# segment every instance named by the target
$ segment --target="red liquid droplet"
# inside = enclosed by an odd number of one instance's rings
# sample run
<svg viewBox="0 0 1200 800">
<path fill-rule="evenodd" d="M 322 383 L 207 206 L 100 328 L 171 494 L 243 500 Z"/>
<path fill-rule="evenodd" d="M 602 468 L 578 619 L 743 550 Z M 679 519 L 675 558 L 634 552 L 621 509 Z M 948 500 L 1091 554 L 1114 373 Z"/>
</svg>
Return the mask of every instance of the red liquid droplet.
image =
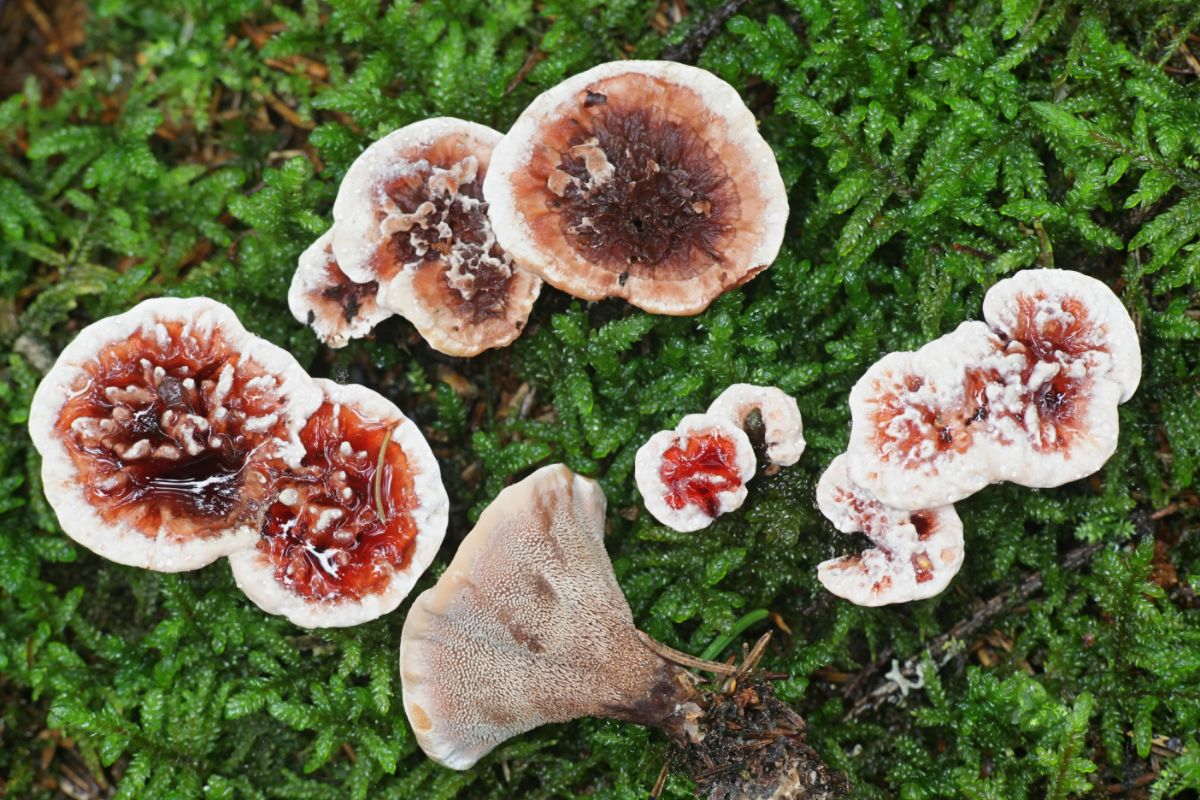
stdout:
<svg viewBox="0 0 1200 800">
<path fill-rule="evenodd" d="M 743 484 L 736 464 L 737 452 L 735 443 L 728 437 L 715 433 L 689 437 L 684 446 L 674 445 L 665 451 L 658 475 L 669 490 L 665 499 L 671 508 L 679 510 L 689 504 L 697 506 L 709 516 L 715 518 L 720 510 L 719 493 L 737 490 Z"/>
<path fill-rule="evenodd" d="M 385 518 L 380 520 L 375 498 L 375 479 L 380 451 L 391 425 L 364 420 L 344 405 L 335 421 L 333 404 L 327 402 L 311 417 L 300 436 L 307 453 L 297 477 L 282 476 L 278 484 L 280 491 L 294 490 L 302 499 L 291 506 L 277 501 L 269 508 L 258 546 L 276 566 L 276 580 L 309 599 L 359 598 L 383 590 L 396 572 L 407 565 L 414 549 L 417 531 L 410 511 L 417 501 L 406 458 L 398 443 L 389 442 L 379 489 Z M 351 453 L 343 453 L 342 442 L 349 443 Z M 322 525 L 322 514 L 332 521 Z"/>
</svg>

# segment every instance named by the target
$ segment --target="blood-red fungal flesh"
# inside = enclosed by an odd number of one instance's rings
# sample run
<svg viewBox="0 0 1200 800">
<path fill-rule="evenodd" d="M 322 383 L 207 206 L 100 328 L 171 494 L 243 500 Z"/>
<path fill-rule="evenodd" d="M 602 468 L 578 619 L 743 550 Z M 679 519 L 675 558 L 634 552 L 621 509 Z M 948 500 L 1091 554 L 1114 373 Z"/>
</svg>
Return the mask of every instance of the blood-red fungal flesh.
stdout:
<svg viewBox="0 0 1200 800">
<path fill-rule="evenodd" d="M 719 494 L 738 490 L 743 484 L 738 465 L 737 445 L 733 440 L 718 433 L 709 433 L 704 435 L 689 437 L 664 452 L 659 470 L 660 477 L 667 490 L 666 501 L 671 508 L 678 510 L 690 505 L 696 506 L 710 517 L 717 517 L 721 511 Z"/>
<path fill-rule="evenodd" d="M 276 580 L 302 597 L 315 600 L 357 599 L 385 590 L 396 572 L 408 566 L 418 533 L 411 511 L 417 503 L 409 462 L 399 443 L 390 440 L 391 423 L 368 421 L 348 406 L 326 402 L 310 419 L 299 435 L 306 452 L 300 468 L 279 475 L 275 502 L 268 509 L 258 547 L 272 562 Z M 380 451 L 387 446 L 381 461 Z"/>
<path fill-rule="evenodd" d="M 79 482 L 96 513 L 108 523 L 124 522 L 152 539 L 164 530 L 179 537 L 214 537 L 255 516 L 269 489 L 261 462 L 272 453 L 271 442 L 287 439 L 291 413 L 277 378 L 239 350 L 220 329 L 195 336 L 184 322 L 163 322 L 159 329 L 140 330 L 125 340 L 108 343 L 86 364 L 58 415 L 55 428 L 77 470 Z"/>
</svg>

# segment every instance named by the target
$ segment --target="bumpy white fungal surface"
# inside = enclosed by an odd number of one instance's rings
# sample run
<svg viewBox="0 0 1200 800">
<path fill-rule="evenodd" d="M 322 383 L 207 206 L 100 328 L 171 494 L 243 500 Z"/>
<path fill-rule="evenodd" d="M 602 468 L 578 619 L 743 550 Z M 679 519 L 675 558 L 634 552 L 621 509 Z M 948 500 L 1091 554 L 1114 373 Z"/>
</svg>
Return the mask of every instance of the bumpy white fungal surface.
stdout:
<svg viewBox="0 0 1200 800">
<path fill-rule="evenodd" d="M 1096 472 L 1115 451 L 1119 428 L 1117 406 L 1135 392 L 1141 369 L 1140 349 L 1132 321 L 1117 298 L 1099 281 L 1070 271 L 1028 270 L 996 284 L 984 299 L 986 322 L 969 322 L 915 352 L 890 353 L 870 368 L 852 389 L 850 400 L 853 424 L 847 455 L 851 478 L 890 506 L 913 509 L 944 505 L 961 499 L 994 482 L 1005 480 L 1033 487 L 1057 486 Z"/>
<path fill-rule="evenodd" d="M 862 606 L 877 606 L 929 598 L 942 592 L 960 569 L 964 558 L 962 522 L 952 505 L 913 511 L 907 511 L 887 506 L 851 480 L 843 453 L 834 459 L 817 484 L 817 499 L 820 510 L 842 533 L 863 532 L 876 546 L 857 555 L 828 560 L 818 565 L 818 578 L 831 593 Z"/>
<path fill-rule="evenodd" d="M 705 70 L 674 62 L 629 60 L 602 64 L 566 80 L 534 99 L 496 149 L 483 188 L 498 241 L 512 257 L 559 289 L 589 301 L 618 296 L 652 313 L 687 315 L 699 313 L 720 293 L 746 282 L 772 263 L 780 247 L 788 214 L 786 192 L 772 150 L 759 133 L 756 120 L 733 87 Z"/>
<path fill-rule="evenodd" d="M 364 537 L 378 535 L 385 522 L 377 517 L 375 496 L 361 496 L 347 484 L 345 471 L 337 471 L 337 464 L 310 465 L 312 455 L 296 470 L 297 478 L 280 480 L 276 510 L 282 506 L 292 511 L 294 521 L 281 526 L 292 530 L 302 520 L 306 538 L 291 555 L 292 564 L 282 573 L 267 547 L 249 547 L 228 555 L 237 586 L 264 611 L 284 616 L 301 627 L 342 627 L 360 624 L 395 610 L 433 560 L 446 532 L 449 503 L 434 454 L 414 423 L 387 399 L 361 385 L 343 385 L 315 378 L 326 403 L 335 404 L 334 431 L 338 420 L 336 409 L 348 406 L 369 426 L 391 428 L 385 463 L 411 477 L 412 493 L 405 493 L 407 507 L 384 509 L 390 525 L 392 514 L 406 514 L 416 534 L 407 563 L 400 569 L 380 559 L 372 560 L 371 571 L 380 574 L 383 586 L 355 597 L 344 593 L 303 594 L 297 590 L 295 568 L 312 571 L 305 563 L 316 559 L 318 568 L 335 578 L 361 558 L 372 558 L 364 546 Z M 375 464 L 379 453 L 356 452 L 345 439 L 332 451 L 347 463 Z"/>
<path fill-rule="evenodd" d="M 575 475 L 562 465 L 551 465 L 502 491 L 482 515 L 435 586 L 418 596 L 404 624 L 399 651 L 404 708 L 421 748 L 436 762 L 455 769 L 468 769 L 504 740 L 541 725 L 586 716 L 603 716 L 661 724 L 667 715 L 699 713 L 679 682 L 683 675 L 641 643 L 603 545 L 605 499 L 597 483 Z"/>
<path fill-rule="evenodd" d="M 467 356 L 510 343 L 521 333 L 541 286 L 540 278 L 524 270 L 497 244 L 480 188 L 501 133 L 464 120 L 443 117 L 421 121 L 395 131 L 367 148 L 347 171 L 333 208 L 332 250 L 343 272 L 354 281 L 379 283 L 378 303 L 410 320 L 432 347 L 450 355 Z"/>
<path fill-rule="evenodd" d="M 763 424 L 768 457 L 772 463 L 782 466 L 790 466 L 796 463 L 804 452 L 806 444 L 803 434 L 802 417 L 796 400 L 778 388 L 734 383 L 719 395 L 708 408 L 707 415 L 727 420 L 744 430 L 747 417 L 755 410 L 759 411 Z"/>
<path fill-rule="evenodd" d="M 271 459 L 294 465 L 303 454 L 296 435 L 320 400 L 320 393 L 289 353 L 246 332 L 230 309 L 206 298 L 149 300 L 124 313 L 87 326 L 65 350 L 38 387 L 30 410 L 29 431 L 42 459 L 44 491 L 66 533 L 86 548 L 119 563 L 162 571 L 189 571 L 254 542 L 253 512 L 245 496 L 263 493 L 267 479 L 264 464 Z M 187 465 L 230 458 L 229 472 L 218 478 L 191 477 Z M 218 373 L 202 376 L 180 360 L 198 360 L 202 369 L 215 357 L 225 361 Z M 169 499 L 196 504 L 195 513 L 181 512 Z M 68 412 L 72 417 L 65 429 L 61 421 Z"/>
<path fill-rule="evenodd" d="M 707 527 L 719 516 L 740 508 L 747 495 L 746 483 L 755 475 L 756 463 L 753 447 L 744 431 L 724 418 L 707 414 L 692 414 L 684 417 L 674 430 L 658 432 L 638 449 L 635 459 L 635 479 L 647 509 L 659 522 L 678 531 L 695 531 Z"/>
<path fill-rule="evenodd" d="M 368 335 L 375 326 L 393 314 L 377 302 L 378 285 L 374 281 L 359 284 L 350 280 L 341 270 L 332 253 L 332 229 L 320 237 L 301 254 L 288 294 L 289 308 L 296 320 L 311 327 L 323 343 L 334 348 L 343 347 L 351 339 Z"/>
</svg>

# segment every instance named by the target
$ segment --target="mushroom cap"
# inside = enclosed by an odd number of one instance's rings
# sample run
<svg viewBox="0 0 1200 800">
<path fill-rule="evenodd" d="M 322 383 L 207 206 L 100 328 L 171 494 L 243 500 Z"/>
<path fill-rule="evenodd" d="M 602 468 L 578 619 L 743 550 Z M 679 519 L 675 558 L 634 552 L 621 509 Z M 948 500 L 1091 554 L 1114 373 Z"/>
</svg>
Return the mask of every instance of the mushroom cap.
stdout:
<svg viewBox="0 0 1200 800">
<path fill-rule="evenodd" d="M 31 438 L 42 457 L 43 490 L 67 535 L 104 558 L 127 565 L 169 572 L 195 569 L 241 547 L 252 546 L 257 534 L 252 522 L 259 495 L 266 492 L 265 464 L 269 459 L 294 464 L 303 453 L 297 434 L 310 413 L 320 404 L 320 392 L 289 352 L 246 332 L 230 308 L 206 298 L 183 299 L 165 298 L 144 301 L 129 311 L 88 325 L 64 350 L 36 390 L 28 418 Z"/>
<path fill-rule="evenodd" d="M 342 385 L 323 379 L 313 379 L 324 395 L 324 403 L 299 435 L 308 452 L 294 475 L 280 475 L 257 544 L 228 555 L 237 586 L 262 609 L 306 628 L 353 626 L 379 617 L 396 609 L 435 557 L 447 527 L 449 502 L 433 452 L 415 424 L 387 399 L 360 384 Z M 380 464 L 388 470 L 375 481 Z"/>
<path fill-rule="evenodd" d="M 1053 270 L 1027 270 L 995 285 L 985 298 L 984 308 L 988 323 L 970 322 L 913 353 L 891 353 L 872 366 L 853 388 L 850 398 L 853 426 L 847 453 L 851 478 L 887 504 L 912 510 L 955 502 L 994 482 L 1005 480 L 1032 487 L 1054 487 L 1094 473 L 1109 459 L 1118 444 L 1119 418 L 1116 406 L 1135 392 L 1141 370 L 1140 350 L 1133 324 L 1117 298 L 1102 284 L 1082 274 Z"/>
<path fill-rule="evenodd" d="M 772 263 L 781 244 L 788 213 L 787 193 L 771 149 L 758 132 L 756 120 L 733 87 L 705 70 L 674 62 L 629 60 L 602 64 L 570 78 L 540 95 L 521 115 L 497 148 L 483 190 L 499 243 L 517 261 L 563 291 L 589 301 L 618 296 L 653 314 L 690 315 L 703 311 L 716 296 L 747 281 Z"/>
<path fill-rule="evenodd" d="M 961 520 L 952 505 L 909 511 L 888 507 L 850 479 L 844 454 L 835 458 L 817 483 L 817 499 L 820 510 L 840 532 L 864 532 L 876 546 L 858 555 L 828 560 L 818 565 L 818 579 L 832 593 L 861 606 L 877 606 L 929 598 L 942 592 L 960 569 L 965 555 Z"/>
<path fill-rule="evenodd" d="M 768 457 L 772 463 L 782 466 L 791 466 L 797 462 L 805 450 L 806 442 L 803 436 L 802 417 L 796 400 L 776 387 L 740 383 L 731 385 L 718 396 L 709 407 L 706 414 L 725 419 L 744 430 L 746 419 L 755 409 L 760 412 L 764 429 Z"/>
<path fill-rule="evenodd" d="M 1140 344 L 1134 323 L 1120 300 L 1107 285 L 1090 276 L 1070 270 L 1031 269 L 1018 272 L 992 286 L 984 297 L 983 312 L 988 325 L 1011 338 L 1025 343 L 1032 351 L 1050 356 L 1058 354 L 1059 361 L 1083 359 L 1090 372 L 1103 375 L 1120 386 L 1119 402 L 1124 403 L 1137 391 L 1142 371 Z"/>
<path fill-rule="evenodd" d="M 467 769 L 506 739 L 541 725 L 592 715 L 650 723 L 680 710 L 682 673 L 642 644 L 604 548 L 605 498 L 598 484 L 553 464 L 503 490 L 482 514 L 437 584 L 417 597 L 404 624 L 400 648 L 400 666 L 405 710 L 422 750 L 436 762 L 455 769 Z"/>
<path fill-rule="evenodd" d="M 447 117 L 424 120 L 401 128 L 369 146 L 349 168 L 335 200 L 332 249 L 343 272 L 356 282 L 379 281 L 379 303 L 410 320 L 432 348 L 451 355 L 472 356 L 489 348 L 507 345 L 520 335 L 541 287 L 541 279 L 523 269 L 496 243 L 480 188 L 501 134 L 483 125 Z"/>
<path fill-rule="evenodd" d="M 340 269 L 332 253 L 332 229 L 321 236 L 301 254 L 288 294 L 289 308 L 297 321 L 311 327 L 322 342 L 333 349 L 345 346 L 349 339 L 366 336 L 374 327 L 393 314 L 377 302 L 378 285 L 374 282 L 358 283 L 350 280 Z"/>
<path fill-rule="evenodd" d="M 638 449 L 635 459 L 635 479 L 647 509 L 661 523 L 681 532 L 701 530 L 711 524 L 716 517 L 739 508 L 747 496 L 746 484 L 755 474 L 756 462 L 753 448 L 745 432 L 724 418 L 707 414 L 693 414 L 684 417 L 674 430 L 657 432 Z"/>
<path fill-rule="evenodd" d="M 967 382 L 967 365 L 983 365 L 999 358 L 989 330 L 983 322 L 971 321 L 915 351 L 890 352 L 870 367 L 852 388 L 849 399 L 853 423 L 846 455 L 850 478 L 890 507 L 916 509 L 938 507 L 972 494 L 993 482 L 991 419 L 976 420 L 981 382 Z"/>
</svg>

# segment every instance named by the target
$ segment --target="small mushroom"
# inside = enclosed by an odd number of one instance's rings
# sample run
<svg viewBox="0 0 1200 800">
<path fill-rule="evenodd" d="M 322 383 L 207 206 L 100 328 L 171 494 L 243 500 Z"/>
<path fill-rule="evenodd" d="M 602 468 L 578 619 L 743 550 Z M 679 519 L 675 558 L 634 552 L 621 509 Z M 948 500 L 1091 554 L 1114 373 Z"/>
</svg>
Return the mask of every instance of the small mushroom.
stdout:
<svg viewBox="0 0 1200 800">
<path fill-rule="evenodd" d="M 246 332 L 230 308 L 205 298 L 147 300 L 128 312 L 88 325 L 64 351 L 37 389 L 30 411 L 29 432 L 43 460 L 42 473 L 45 494 L 66 533 L 82 545 L 117 563 L 164 571 L 191 571 L 241 547 L 252 546 L 257 534 L 255 522 L 269 497 L 269 463 L 296 464 L 304 451 L 297 434 L 322 397 L 290 353 Z"/>
<path fill-rule="evenodd" d="M 638 449 L 635 459 L 635 479 L 648 510 L 660 522 L 678 531 L 695 531 L 707 527 L 719 516 L 740 508 L 747 495 L 746 483 L 755 475 L 756 463 L 753 447 L 744 431 L 722 417 L 709 414 L 692 414 L 684 417 L 673 431 L 660 431 Z"/>
<path fill-rule="evenodd" d="M 929 598 L 942 592 L 959 570 L 964 559 L 963 530 L 960 518 L 952 505 L 909 511 L 886 506 L 850 479 L 844 454 L 836 457 L 819 480 L 816 493 L 820 511 L 843 533 L 863 532 L 876 546 L 857 555 L 828 560 L 818 565 L 818 579 L 832 593 L 861 606 L 878 606 Z"/>
<path fill-rule="evenodd" d="M 639 636 L 603 545 L 606 498 L 595 482 L 575 475 L 562 465 L 552 465 L 503 490 L 481 516 L 437 584 L 417 597 L 403 627 L 400 656 L 404 706 L 420 747 L 436 762 L 455 769 L 467 769 L 506 739 L 539 726 L 586 716 L 601 716 L 658 727 L 679 743 L 697 739 L 698 695 L 684 670 L 663 658 Z"/>
<path fill-rule="evenodd" d="M 433 118 L 401 128 L 368 147 L 349 168 L 335 200 L 332 250 L 343 272 L 353 281 L 379 283 L 379 304 L 409 319 L 432 347 L 449 355 L 473 356 L 489 348 L 507 345 L 520 335 L 542 284 L 538 277 L 522 269 L 496 241 L 481 190 L 500 133 L 484 126 L 452 118 Z"/>
<path fill-rule="evenodd" d="M 788 211 L 786 192 L 773 153 L 757 130 L 756 119 L 731 86 L 705 70 L 673 62 L 628 60 L 599 65 L 544 92 L 523 112 L 494 153 L 492 169 L 483 183 L 491 220 L 500 244 L 516 260 L 562 291 L 591 301 L 618 296 L 653 314 L 690 315 L 703 311 L 716 296 L 753 278 L 773 262 L 781 244 Z"/>
<path fill-rule="evenodd" d="M 296 320 L 311 327 L 322 342 L 333 348 L 343 347 L 351 339 L 366 336 L 374 327 L 393 313 L 377 303 L 378 284 L 374 281 L 357 283 L 349 279 L 341 270 L 332 253 L 332 231 L 327 231 L 301 254 L 288 295 L 289 308 Z"/>
<path fill-rule="evenodd" d="M 341 627 L 359 624 L 389 613 L 398 606 L 433 559 L 445 534 L 449 503 L 432 450 L 414 424 L 389 401 L 365 387 L 315 379 L 325 398 L 299 434 L 306 454 L 298 467 L 282 471 L 273 484 L 272 501 L 263 519 L 257 545 L 228 555 L 235 580 L 248 597 L 269 613 L 280 614 L 302 627 Z"/>
<path fill-rule="evenodd" d="M 725 419 L 744 430 L 749 416 L 755 411 L 759 412 L 763 425 L 768 457 L 772 463 L 781 466 L 790 466 L 796 463 L 804 452 L 806 444 L 803 434 L 802 417 L 795 399 L 776 387 L 740 383 L 731 385 L 715 399 L 706 412 L 710 416 Z"/>
<path fill-rule="evenodd" d="M 847 454 L 850 477 L 889 506 L 911 510 L 953 503 L 996 481 L 1006 480 L 1033 487 L 1053 487 L 1098 471 L 1116 449 L 1119 425 L 1117 406 L 1135 392 L 1141 370 L 1140 348 L 1132 321 L 1116 296 L 1099 281 L 1071 271 L 1027 270 L 994 285 L 984 299 L 985 322 L 968 322 L 916 352 L 890 353 L 871 367 L 850 391 L 853 424 Z"/>
</svg>

